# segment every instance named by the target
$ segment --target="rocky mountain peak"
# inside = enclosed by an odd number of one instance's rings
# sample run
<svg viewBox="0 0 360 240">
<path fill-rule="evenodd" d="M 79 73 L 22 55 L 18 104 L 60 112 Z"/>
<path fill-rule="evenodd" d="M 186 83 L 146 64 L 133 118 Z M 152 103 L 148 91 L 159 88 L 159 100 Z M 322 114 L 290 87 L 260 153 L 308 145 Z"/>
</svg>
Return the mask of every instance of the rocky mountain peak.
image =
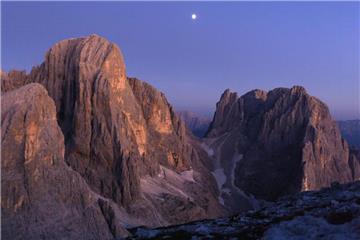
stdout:
<svg viewBox="0 0 360 240">
<path fill-rule="evenodd" d="M 150 85 L 135 78 L 127 78 L 123 57 L 120 50 L 116 45 L 97 35 L 91 35 L 86 37 L 64 40 L 54 45 L 47 53 L 43 63 L 35 67 L 29 74 L 19 71 L 2 73 L 2 102 L 11 102 L 19 88 L 23 94 L 32 84 L 40 87 L 52 104 L 51 127 L 43 122 L 37 123 L 41 119 L 35 115 L 33 123 L 37 126 L 42 124 L 43 132 L 61 131 L 61 137 L 53 136 L 62 151 L 63 156 L 56 156 L 62 158 L 64 167 L 58 169 L 58 173 L 66 176 L 73 174 L 78 179 L 73 181 L 79 194 L 70 195 L 64 190 L 55 186 L 51 193 L 66 197 L 58 199 L 50 198 L 49 204 L 65 205 L 72 211 L 66 204 L 67 198 L 76 197 L 75 206 L 83 213 L 83 207 L 91 212 L 82 219 L 77 219 L 73 227 L 82 229 L 72 234 L 83 235 L 83 227 L 91 223 L 102 231 L 88 232 L 85 238 L 98 239 L 101 234 L 107 239 L 127 234 L 122 229 L 123 225 L 139 225 L 158 226 L 224 215 L 226 211 L 216 200 L 216 183 L 204 164 L 209 162 L 208 157 L 198 141 L 187 131 L 184 123 L 175 113 L 164 95 Z M 29 222 L 25 224 L 20 221 L 20 235 L 26 235 L 30 239 L 38 239 L 42 232 L 29 217 L 34 214 L 24 209 L 17 215 Z M 28 138 L 35 150 L 6 152 L 2 157 L 11 160 L 14 155 L 23 160 L 23 154 L 31 155 L 37 149 L 51 150 L 51 147 L 46 148 L 46 141 Z M 19 160 L 16 165 L 2 166 L 2 171 L 8 172 L 7 179 L 11 183 L 11 171 L 21 171 L 25 163 Z M 8 217 L 2 220 L 5 228 L 10 229 L 14 208 L 17 202 L 12 202 L 7 205 Z M 24 104 L 19 110 L 12 105 L 13 110 L 2 112 L 2 117 L 12 116 L 20 121 L 25 118 L 16 112 L 24 109 L 28 106 Z M 34 201 L 39 210 L 37 217 L 47 219 L 40 203 Z M 9 130 L 4 132 L 4 139 L 19 126 L 11 125 Z M 53 212 L 58 218 L 65 219 L 60 207 Z M 68 186 L 71 182 L 56 175 L 62 185 Z M 2 198 L 2 203 L 13 197 L 10 190 Z M 29 90 L 25 97 L 32 98 L 40 93 Z M 67 238 L 66 231 L 56 232 L 57 238 Z M 44 156 L 42 152 L 34 157 L 37 162 L 42 162 Z M 68 222 L 61 220 L 59 229 L 68 228 Z M 30 168 L 29 175 L 38 175 L 37 168 Z M 10 239 L 15 232 L 8 231 L 7 235 Z M 37 199 L 37 191 L 30 189 Z M 93 214 L 89 205 L 95 206 Z M 44 182 L 39 182 L 39 188 L 43 187 Z M 2 121 L 2 129 L 7 121 Z M 44 108 L 51 107 L 45 104 Z"/>
<path fill-rule="evenodd" d="M 47 52 L 45 61 L 43 64 L 43 71 L 52 72 L 55 68 L 56 75 L 48 74 L 53 78 L 59 79 L 63 78 L 65 80 L 70 76 L 74 74 L 78 75 L 80 73 L 86 74 L 86 76 L 78 76 L 84 78 L 91 79 L 98 75 L 102 75 L 107 78 L 113 88 L 125 88 L 126 70 L 124 60 L 121 51 L 117 46 L 106 39 L 97 35 L 91 35 L 87 37 L 63 40 L 57 43 Z M 50 82 L 56 79 L 53 79 L 49 80 Z M 32 74 L 36 75 L 36 71 Z"/>
<path fill-rule="evenodd" d="M 237 99 L 237 93 L 235 92 L 231 92 L 231 90 L 230 89 L 226 89 L 221 96 L 220 99 L 219 103 L 227 104 L 225 103 L 230 102 L 231 102 Z"/>
<path fill-rule="evenodd" d="M 266 101 L 267 96 L 267 92 L 263 90 L 258 89 L 254 89 L 256 90 L 253 90 L 245 94 L 244 97 L 245 98 L 251 99 L 251 98 L 259 100 Z"/>
<path fill-rule="evenodd" d="M 223 116 L 227 116 L 230 110 L 231 110 L 231 106 L 236 102 L 238 97 L 236 92 L 231 92 L 230 89 L 226 89 L 222 95 L 221 95 L 220 99 L 216 104 L 216 111 L 214 115 L 213 119 L 207 132 L 205 135 L 206 136 L 212 133 L 208 132 L 220 125 L 224 122 Z"/>
<path fill-rule="evenodd" d="M 306 89 L 302 86 L 293 86 L 291 89 L 291 93 L 294 93 L 307 94 Z"/>
<path fill-rule="evenodd" d="M 48 58 L 60 58 L 65 60 L 71 56 L 69 55 L 75 55 L 78 64 L 86 64 L 93 65 L 96 67 L 101 67 L 107 59 L 113 55 L 117 57 L 110 59 L 114 61 L 113 63 L 121 66 L 120 70 L 125 74 L 125 64 L 120 50 L 117 46 L 106 39 L 102 37 L 94 34 L 85 37 L 66 39 L 54 44 L 46 53 L 46 61 L 51 60 Z"/>
<path fill-rule="evenodd" d="M 24 71 L 1 72 L 2 136 L 1 168 L 2 178 L 2 235 L 9 239 L 17 238 L 36 239 L 42 238 L 61 239 L 116 239 L 129 233 L 123 228 L 143 225 L 152 227 L 176 224 L 207 218 L 213 218 L 257 207 L 259 202 L 255 198 L 273 200 L 285 195 L 304 190 L 311 190 L 330 185 L 334 181 L 345 182 L 360 178 L 360 166 L 358 156 L 348 148 L 324 103 L 306 93 L 304 88 L 297 86 L 290 88 L 277 88 L 268 92 L 256 89 L 241 96 L 227 89 L 222 95 L 216 106 L 214 117 L 205 139 L 201 141 L 193 136 L 162 93 L 147 83 L 136 78 L 128 78 L 123 57 L 119 47 L 98 35 L 62 40 L 49 49 L 42 64 L 33 68 L 29 75 Z"/>
<path fill-rule="evenodd" d="M 354 180 L 352 176 L 353 167 L 349 166 L 349 149 L 346 142 L 342 138 L 336 123 L 332 120 L 328 107 L 318 99 L 309 95 L 303 87 L 295 86 L 290 89 L 286 88 L 277 88 L 268 92 L 257 90 L 251 91 L 237 99 L 230 101 L 224 101 L 224 95 L 229 96 L 228 92 L 222 96 L 217 106 L 213 121 L 206 136 L 209 144 L 225 168 L 227 167 L 226 162 L 232 162 L 237 156 L 242 155 L 241 159 L 236 163 L 235 184 L 238 188 L 259 198 L 270 199 L 275 199 L 282 195 L 304 190 L 313 190 L 330 185 L 332 181 L 346 182 Z"/>
<path fill-rule="evenodd" d="M 1 92 L 4 92 L 16 89 L 17 88 L 26 84 L 27 78 L 26 72 L 24 71 L 12 70 L 7 73 L 5 71 L 1 71 L 0 75 L 1 79 Z"/>
</svg>

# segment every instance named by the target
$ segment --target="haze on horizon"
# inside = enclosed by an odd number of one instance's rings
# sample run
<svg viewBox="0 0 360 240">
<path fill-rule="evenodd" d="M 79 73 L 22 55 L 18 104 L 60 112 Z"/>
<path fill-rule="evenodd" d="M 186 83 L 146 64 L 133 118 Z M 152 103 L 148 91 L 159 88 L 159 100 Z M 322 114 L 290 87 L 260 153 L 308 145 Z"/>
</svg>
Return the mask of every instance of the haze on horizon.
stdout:
<svg viewBox="0 0 360 240">
<path fill-rule="evenodd" d="M 253 89 L 269 90 L 278 87 L 304 86 L 310 94 L 316 96 L 328 105 L 335 119 L 349 119 L 360 118 L 359 79 L 359 62 L 360 2 L 180 2 L 2 2 L 1 69 L 7 71 L 14 69 L 25 69 L 29 71 L 31 67 L 42 62 L 46 51 L 59 40 L 96 33 L 119 45 L 124 55 L 128 75 L 148 82 L 165 93 L 169 101 L 179 110 L 188 110 L 207 115 L 211 115 L 220 96 L 225 89 L 229 88 L 241 95 Z M 194 12 L 197 16 L 196 20 L 191 20 Z"/>
</svg>

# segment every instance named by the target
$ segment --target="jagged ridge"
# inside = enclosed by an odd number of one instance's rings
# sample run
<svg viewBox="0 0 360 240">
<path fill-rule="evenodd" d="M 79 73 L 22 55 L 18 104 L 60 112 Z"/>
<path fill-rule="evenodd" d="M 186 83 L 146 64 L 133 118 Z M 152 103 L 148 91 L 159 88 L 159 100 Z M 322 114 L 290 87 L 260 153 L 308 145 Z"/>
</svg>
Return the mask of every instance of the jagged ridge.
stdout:
<svg viewBox="0 0 360 240">
<path fill-rule="evenodd" d="M 2 99 L 19 87 L 35 82 L 43 85 L 56 105 L 56 118 L 64 136 L 65 162 L 74 170 L 82 176 L 90 190 L 98 196 L 100 209 L 111 233 L 115 237 L 124 234 L 116 224 L 158 226 L 223 215 L 225 211 L 216 199 L 216 183 L 203 164 L 207 162 L 207 155 L 189 133 L 183 123 L 175 114 L 164 95 L 149 85 L 136 79 L 127 79 L 124 61 L 120 50 L 116 45 L 97 35 L 87 37 L 65 40 L 56 44 L 47 52 L 45 60 L 41 65 L 34 67 L 30 73 L 12 71 L 8 74 L 2 72 Z M 179 177 L 183 180 L 180 185 L 172 181 Z M 6 224 L 12 220 L 6 218 L 2 221 Z M 150 188 L 155 181 L 157 190 Z M 188 206 L 185 212 L 181 206 Z M 192 177 L 185 175 L 190 173 Z M 105 203 L 100 199 L 106 199 Z M 166 172 L 167 176 L 162 175 Z"/>
<path fill-rule="evenodd" d="M 330 185 L 332 181 L 347 182 L 358 179 L 359 176 L 352 174 L 360 166 L 355 160 L 350 168 L 349 163 L 349 149 L 346 141 L 342 139 L 339 129 L 331 117 L 327 106 L 319 100 L 307 94 L 303 87 L 296 86 L 290 89 L 284 88 L 277 88 L 269 92 L 258 90 L 251 91 L 240 97 L 226 89 L 217 105 L 216 111 L 205 140 L 219 157 L 223 167 L 236 155 L 241 155 L 241 159 L 237 161 L 235 173 L 235 185 L 239 188 L 260 198 L 271 200 L 275 199 L 285 194 L 294 193 L 303 190 L 313 190 Z"/>
</svg>

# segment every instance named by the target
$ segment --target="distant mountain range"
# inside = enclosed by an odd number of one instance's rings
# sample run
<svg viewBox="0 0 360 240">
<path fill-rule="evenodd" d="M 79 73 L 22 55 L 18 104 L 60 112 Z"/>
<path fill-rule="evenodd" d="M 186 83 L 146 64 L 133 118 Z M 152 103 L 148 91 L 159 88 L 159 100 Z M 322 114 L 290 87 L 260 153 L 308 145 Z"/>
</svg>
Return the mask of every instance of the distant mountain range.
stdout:
<svg viewBox="0 0 360 240">
<path fill-rule="evenodd" d="M 351 182 L 360 179 L 360 155 L 358 151 L 349 148 L 342 136 L 325 103 L 307 93 L 304 87 L 276 88 L 268 92 L 256 89 L 241 96 L 226 89 L 217 103 L 213 119 L 199 118 L 188 112 L 176 113 L 163 94 L 149 84 L 138 79 L 126 77 L 125 64 L 120 48 L 106 39 L 95 34 L 86 37 L 63 40 L 49 49 L 43 63 L 34 67 L 29 74 L 23 71 L 1 72 L 1 218 L 1 234 L 3 239 L 117 239 L 131 235 L 130 229 L 141 226 L 158 227 L 186 223 L 192 221 L 224 217 L 259 208 L 286 195 L 295 195 L 302 191 L 317 190 L 329 186 L 334 182 Z M 304 215 L 302 205 L 296 211 L 289 204 L 283 208 Z M 325 206 L 315 200 L 308 206 L 321 209 Z M 233 231 L 233 222 L 225 219 L 226 229 Z M 265 211 L 257 215 L 250 214 L 251 219 L 264 218 Z M 252 229 L 254 221 L 240 229 Z M 196 137 L 187 129 L 186 125 L 194 131 L 201 139 Z M 303 194 L 304 198 L 318 198 L 311 194 Z M 346 127 L 349 133 L 354 133 L 351 127 Z M 341 200 L 328 203 L 337 205 Z"/>
<path fill-rule="evenodd" d="M 339 121 L 337 122 L 343 137 L 346 139 L 350 146 L 355 148 L 360 149 L 360 119 L 356 119 L 358 120 L 353 120 Z"/>
<path fill-rule="evenodd" d="M 184 121 L 187 127 L 191 130 L 194 135 L 200 138 L 204 137 L 209 126 L 212 120 L 208 117 L 201 116 L 193 112 L 187 111 L 181 111 L 179 112 L 178 113 L 179 117 Z"/>
</svg>

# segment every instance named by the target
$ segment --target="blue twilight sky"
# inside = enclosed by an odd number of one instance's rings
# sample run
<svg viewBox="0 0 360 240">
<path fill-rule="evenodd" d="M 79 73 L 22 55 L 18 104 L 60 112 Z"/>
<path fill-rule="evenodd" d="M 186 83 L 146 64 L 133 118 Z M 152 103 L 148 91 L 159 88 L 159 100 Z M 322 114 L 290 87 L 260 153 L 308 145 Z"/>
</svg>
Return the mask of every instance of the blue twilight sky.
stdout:
<svg viewBox="0 0 360 240">
<path fill-rule="evenodd" d="M 277 87 L 290 87 L 294 85 L 302 85 L 311 93 L 327 103 L 335 119 L 351 119 L 360 117 L 359 100 L 359 43 L 360 21 L 359 16 L 360 2 L 180 2 L 10 2 L 2 2 L 1 17 L 2 61 L 1 68 L 7 71 L 11 69 L 25 69 L 29 71 L 33 65 L 41 64 L 46 50 L 59 40 L 96 33 L 105 37 L 119 45 L 125 57 L 128 75 L 137 77 L 150 83 L 165 93 L 169 101 L 179 110 L 185 109 L 208 115 L 212 114 L 216 103 L 224 89 L 229 88 L 241 94 L 256 88 L 267 90 Z M 191 18 L 191 13 L 196 13 L 198 17 L 194 22 Z"/>
</svg>

